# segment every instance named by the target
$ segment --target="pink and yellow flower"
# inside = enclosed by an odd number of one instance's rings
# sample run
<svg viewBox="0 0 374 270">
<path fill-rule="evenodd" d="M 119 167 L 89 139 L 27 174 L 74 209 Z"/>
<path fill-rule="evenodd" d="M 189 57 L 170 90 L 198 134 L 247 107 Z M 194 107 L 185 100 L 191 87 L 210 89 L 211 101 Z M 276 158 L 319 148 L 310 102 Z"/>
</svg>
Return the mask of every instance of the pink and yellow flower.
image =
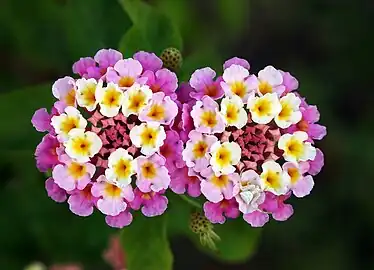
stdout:
<svg viewBox="0 0 374 270">
<path fill-rule="evenodd" d="M 178 107 L 176 103 L 172 100 L 171 100 L 170 96 L 166 96 L 162 91 L 157 93 L 153 94 L 149 102 L 140 113 L 139 120 L 146 122 L 155 122 L 166 125 L 171 125 L 178 112 Z"/>
<path fill-rule="evenodd" d="M 95 205 L 96 205 L 98 198 L 94 197 L 91 192 L 92 184 L 88 184 L 83 190 L 79 190 L 79 189 L 73 191 L 70 196 L 68 200 L 69 208 L 74 214 L 85 217 L 90 215 L 93 213 Z"/>
<path fill-rule="evenodd" d="M 63 164 L 59 164 L 54 167 L 52 174 L 56 184 L 62 188 L 67 191 L 72 191 L 76 189 L 82 190 L 90 183 L 93 176 L 96 170 L 96 168 L 93 164 L 89 163 L 79 163 L 74 161 L 70 159 L 66 159 Z"/>
<path fill-rule="evenodd" d="M 313 177 L 310 175 L 304 175 L 308 172 L 309 168 L 309 164 L 306 162 L 302 162 L 298 164 L 296 164 L 291 162 L 287 162 L 283 165 L 283 169 L 290 177 L 290 188 L 295 196 L 300 198 L 309 195 L 314 185 Z"/>
<path fill-rule="evenodd" d="M 142 76 L 143 77 L 147 79 L 146 84 L 149 86 L 153 93 L 163 92 L 166 96 L 170 96 L 174 101 L 176 99 L 176 95 L 175 92 L 178 86 L 178 81 L 177 77 L 175 73 L 167 69 L 163 68 L 154 72 L 150 70 L 145 71 Z"/>
<path fill-rule="evenodd" d="M 201 182 L 201 191 L 206 198 L 210 201 L 214 203 L 220 202 L 224 199 L 230 199 L 234 197 L 233 189 L 234 185 L 238 182 L 240 178 L 237 173 L 233 173 L 225 175 L 216 176 L 214 172 L 210 166 L 208 169 L 204 170 L 201 174 L 203 178 Z"/>
<path fill-rule="evenodd" d="M 59 100 L 64 106 L 71 106 L 76 107 L 76 89 L 75 80 L 71 77 L 66 76 L 66 77 L 58 79 L 54 84 L 53 83 L 52 90 L 53 96 Z"/>
<path fill-rule="evenodd" d="M 143 192 L 136 188 L 134 192 L 135 196 L 134 200 L 130 203 L 131 208 L 135 210 L 137 210 L 141 209 L 141 211 L 145 216 L 150 217 L 158 216 L 163 214 L 167 208 L 168 202 L 168 201 L 167 197 L 163 195 L 164 193 L 163 191 L 157 192 L 152 191 L 150 192 Z"/>
<path fill-rule="evenodd" d="M 217 138 L 215 136 L 203 134 L 193 130 L 189 134 L 189 139 L 186 144 L 185 148 L 182 153 L 183 159 L 186 163 L 187 167 L 193 168 L 194 171 L 199 172 L 205 169 L 209 166 L 210 155 L 209 154 L 211 146 L 216 142 L 217 142 Z"/>
<path fill-rule="evenodd" d="M 123 92 L 119 87 L 117 84 L 112 83 L 108 83 L 106 87 L 100 88 L 96 90 L 95 97 L 98 102 L 100 106 L 100 113 L 105 116 L 108 117 L 113 117 L 117 115 L 124 100 L 124 96 Z"/>
<path fill-rule="evenodd" d="M 133 158 L 128 152 L 128 151 L 123 148 L 119 148 L 112 152 L 108 158 L 108 167 L 105 172 L 106 178 L 110 181 L 122 187 L 126 187 L 126 186 L 131 184 L 132 177 L 136 172 L 137 162 Z"/>
<path fill-rule="evenodd" d="M 241 156 L 241 149 L 237 143 L 233 142 L 225 142 L 221 144 L 220 142 L 215 142 L 211 147 L 210 154 L 211 152 L 210 164 L 213 170 L 217 176 L 221 174 L 232 174 L 235 170 L 234 164 L 235 166 L 239 163 Z"/>
<path fill-rule="evenodd" d="M 150 191 L 158 192 L 162 190 L 167 189 L 170 183 L 170 176 L 166 167 L 165 166 L 165 159 L 157 154 L 155 154 L 150 157 L 141 156 L 136 159 L 137 163 L 137 179 L 136 184 L 139 189 L 143 192 L 152 192 Z"/>
<path fill-rule="evenodd" d="M 97 207 L 102 213 L 106 215 L 115 216 L 126 210 L 127 206 L 126 201 L 131 202 L 134 198 L 134 193 L 131 185 L 125 186 L 127 187 L 122 188 L 116 185 L 105 178 L 102 174 L 93 185 L 91 191 L 92 195 L 99 198 L 97 202 Z"/>
<path fill-rule="evenodd" d="M 294 163 L 301 161 L 313 160 L 316 155 L 316 149 L 312 146 L 310 142 L 307 142 L 308 136 L 306 132 L 298 131 L 292 134 L 285 134 L 281 136 L 278 142 L 278 148 L 284 151 L 283 156 L 286 161 L 290 161 Z"/>
<path fill-rule="evenodd" d="M 106 81 L 114 83 L 120 87 L 126 89 L 132 86 L 136 82 L 142 84 L 146 82 L 146 79 L 140 77 L 142 73 L 143 68 L 140 62 L 131 58 L 127 59 L 120 60 L 115 64 L 113 68 L 108 68 L 106 75 Z"/>
<path fill-rule="evenodd" d="M 134 115 L 139 115 L 146 106 L 151 98 L 152 96 L 152 92 L 147 85 L 140 85 L 136 83 L 124 92 L 124 96 L 123 100 L 122 109 L 123 114 L 127 117 L 133 114 Z"/>
<path fill-rule="evenodd" d="M 267 124 L 271 122 L 274 118 L 276 116 L 282 111 L 282 106 L 280 103 L 278 96 L 274 93 L 267 93 L 260 97 L 253 95 L 249 96 L 247 107 L 250 111 L 252 120 L 256 123 L 261 124 Z"/>
<path fill-rule="evenodd" d="M 257 86 L 257 78 L 253 75 L 249 76 L 249 71 L 241 65 L 233 64 L 225 69 L 223 75 L 223 82 L 220 83 L 227 97 L 237 96 L 242 99 L 243 102 L 247 102 L 249 96 L 253 93 Z"/>
<path fill-rule="evenodd" d="M 213 69 L 207 67 L 200 69 L 196 70 L 191 76 L 189 83 L 192 88 L 190 94 L 191 97 L 197 100 L 201 100 L 204 96 L 208 96 L 215 100 L 222 98 L 224 94 L 223 90 L 220 84 L 222 80 L 221 78 L 214 80 L 216 73 Z"/>
<path fill-rule="evenodd" d="M 194 170 L 185 166 L 185 167 L 178 169 L 171 173 L 171 176 L 170 189 L 177 194 L 183 194 L 187 192 L 188 195 L 192 197 L 197 197 L 201 195 L 201 190 L 200 186 L 201 178 Z"/>
<path fill-rule="evenodd" d="M 287 193 L 289 189 L 290 177 L 287 173 L 283 171 L 281 166 L 276 162 L 271 160 L 269 160 L 262 164 L 262 172 L 260 176 L 260 180 L 262 185 L 264 186 L 264 190 L 268 191 L 274 193 L 272 194 L 281 195 Z"/>
<path fill-rule="evenodd" d="M 101 89 L 102 87 L 103 82 L 101 80 L 97 81 L 96 80 L 92 78 L 88 79 L 82 78 L 83 79 L 78 79 L 76 82 L 77 91 L 76 92 L 76 96 L 77 102 L 80 107 L 86 108 L 90 112 L 95 110 L 98 103 L 97 99 L 96 98 L 96 93 L 97 89 Z"/>
<path fill-rule="evenodd" d="M 285 87 L 286 86 L 282 85 L 283 81 L 283 77 L 281 72 L 273 67 L 274 66 L 268 66 L 261 70 L 258 74 L 258 94 L 263 95 L 267 94 L 268 93 L 275 93 L 279 96 L 285 91 Z"/>
<path fill-rule="evenodd" d="M 204 96 L 201 101 L 197 101 L 193 107 L 190 115 L 193 119 L 194 124 L 196 131 L 203 133 L 213 134 L 214 133 L 219 133 L 223 132 L 225 128 L 224 121 L 223 117 L 219 114 L 218 104 L 214 100 L 207 96 Z"/>
<path fill-rule="evenodd" d="M 208 218 L 211 223 L 216 224 L 221 224 L 225 223 L 226 219 L 227 218 L 225 217 L 234 219 L 238 217 L 239 217 L 240 213 L 238 207 L 238 203 L 234 200 L 236 199 L 228 199 L 230 200 L 223 199 L 223 200 L 217 203 L 207 202 L 205 202 L 203 207 L 204 209 L 205 216 Z"/>
<path fill-rule="evenodd" d="M 71 106 L 69 106 L 65 108 L 65 113 L 59 114 L 61 115 L 56 115 L 51 118 L 51 124 L 53 127 L 58 137 L 61 141 L 65 141 L 68 137 L 69 132 L 73 129 L 85 129 L 87 125 L 87 121 L 86 120 L 76 108 Z"/>
<path fill-rule="evenodd" d="M 148 156 L 153 154 L 159 150 L 163 143 L 166 138 L 166 134 L 163 126 L 161 126 L 155 122 L 150 122 L 148 123 L 143 123 L 138 126 L 134 126 L 130 131 L 130 137 L 131 141 L 136 147 L 141 148 L 141 153 Z"/>
</svg>

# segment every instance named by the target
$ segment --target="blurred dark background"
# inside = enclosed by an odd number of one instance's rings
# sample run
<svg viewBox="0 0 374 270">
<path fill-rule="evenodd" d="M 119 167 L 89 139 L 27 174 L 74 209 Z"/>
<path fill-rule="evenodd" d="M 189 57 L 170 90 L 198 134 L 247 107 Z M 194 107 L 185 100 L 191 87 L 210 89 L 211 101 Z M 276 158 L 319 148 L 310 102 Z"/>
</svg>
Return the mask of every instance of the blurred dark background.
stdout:
<svg viewBox="0 0 374 270">
<path fill-rule="evenodd" d="M 374 46 L 374 2 L 369 0 L 282 0 L 212 0 L 208 1 L 190 0 L 148 0 L 147 2 L 164 12 L 180 27 L 184 42 L 183 53 L 186 67 L 180 76 L 186 80 L 193 69 L 205 66 L 214 66 L 219 73 L 221 63 L 234 55 L 249 59 L 253 73 L 269 64 L 290 72 L 299 79 L 301 93 L 306 96 L 309 103 L 318 105 L 321 115 L 321 123 L 328 127 L 328 136 L 317 145 L 325 152 L 325 168 L 315 179 L 316 185 L 310 197 L 292 201 L 295 212 L 291 219 L 282 223 L 272 221 L 264 227 L 260 243 L 253 257 L 246 263 L 239 265 L 224 265 L 199 252 L 187 239 L 179 238 L 172 241 L 176 269 L 216 270 L 223 269 L 306 269 L 333 270 L 374 269 L 374 174 L 374 126 L 373 52 Z M 32 154 L 39 135 L 31 135 L 22 146 L 10 147 L 9 138 L 34 133 L 29 122 L 33 111 L 22 112 L 19 91 L 27 91 L 27 99 L 38 99 L 40 85 L 51 85 L 55 79 L 72 73 L 71 66 L 79 57 L 92 55 L 103 46 L 117 48 L 122 36 L 132 23 L 116 0 L 2 0 L 0 4 L 0 54 L 1 58 L 0 87 L 0 101 L 13 97 L 11 109 L 4 115 L 1 127 L 0 182 L 0 269 L 21 269 L 34 260 L 48 264 L 70 262 L 79 262 L 87 269 L 110 269 L 101 257 L 109 236 L 117 232 L 106 226 L 101 215 L 96 214 L 86 220 L 70 214 L 66 205 L 57 204 L 47 198 L 44 188 L 43 176 L 36 171 Z M 12 122 L 12 115 L 18 116 L 22 121 Z"/>
</svg>

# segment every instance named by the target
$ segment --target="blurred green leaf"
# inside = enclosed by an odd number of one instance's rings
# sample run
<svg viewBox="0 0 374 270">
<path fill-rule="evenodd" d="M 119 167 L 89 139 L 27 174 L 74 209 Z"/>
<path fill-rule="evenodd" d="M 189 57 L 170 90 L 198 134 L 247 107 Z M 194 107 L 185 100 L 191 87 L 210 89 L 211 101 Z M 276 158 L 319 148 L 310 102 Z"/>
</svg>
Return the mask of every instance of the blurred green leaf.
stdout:
<svg viewBox="0 0 374 270">
<path fill-rule="evenodd" d="M 134 26 L 125 34 L 120 43 L 119 48 L 125 55 L 129 56 L 143 48 L 145 48 L 159 55 L 166 47 L 174 47 L 180 50 L 182 49 L 182 38 L 180 33 L 175 24 L 164 14 L 160 12 L 153 7 L 139 0 L 120 0 L 120 2 L 127 13 L 133 22 Z"/>
<path fill-rule="evenodd" d="M 0 94 L 0 114 L 3 115 L 2 123 L 3 127 L 0 133 L 1 149 L 4 150 L 9 149 L 13 150 L 20 149 L 29 149 L 31 150 L 35 148 L 42 135 L 34 129 L 31 123 L 31 119 L 35 111 L 40 108 L 51 108 L 54 99 L 51 92 L 51 84 L 46 84 L 38 86 L 26 88 L 2 94 Z"/>
<path fill-rule="evenodd" d="M 167 220 L 165 215 L 156 217 L 148 218 L 140 214 L 135 216 L 132 225 L 121 230 L 121 241 L 126 254 L 127 266 L 129 270 L 171 270 L 172 268 L 173 259 L 168 240 L 167 238 L 166 225 Z"/>
<path fill-rule="evenodd" d="M 225 224 L 219 225 L 214 225 L 214 231 L 220 236 L 221 240 L 216 243 L 218 251 L 217 253 L 207 250 L 206 251 L 211 254 L 215 257 L 221 260 L 233 263 L 243 262 L 249 259 L 254 253 L 256 249 L 260 235 L 262 229 L 253 228 L 243 220 L 240 218 L 234 220 L 228 219 Z"/>
<path fill-rule="evenodd" d="M 218 0 L 216 6 L 219 12 L 219 18 L 221 19 L 223 27 L 226 31 L 225 33 L 230 37 L 235 37 L 248 27 L 248 16 L 250 15 L 249 10 L 250 1 L 246 0 L 238 0 L 232 1 L 222 0 Z"/>
</svg>

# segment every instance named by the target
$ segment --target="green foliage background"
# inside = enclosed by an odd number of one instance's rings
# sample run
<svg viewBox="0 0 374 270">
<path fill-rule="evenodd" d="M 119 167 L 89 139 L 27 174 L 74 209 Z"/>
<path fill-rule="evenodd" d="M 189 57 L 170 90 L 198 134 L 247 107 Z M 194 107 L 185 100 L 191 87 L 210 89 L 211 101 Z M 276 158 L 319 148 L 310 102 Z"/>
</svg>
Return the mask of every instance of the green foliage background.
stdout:
<svg viewBox="0 0 374 270">
<path fill-rule="evenodd" d="M 192 208 L 177 196 L 171 196 L 170 208 L 166 216 L 146 221 L 140 217 L 122 235 L 130 270 L 187 269 L 289 269 L 374 269 L 373 247 L 374 239 L 374 204 L 372 198 L 374 174 L 370 167 L 374 161 L 373 125 L 374 115 L 373 106 L 374 96 L 371 83 L 374 40 L 372 33 L 374 15 L 371 2 L 361 1 L 283 0 L 250 1 L 246 0 L 150 0 L 146 1 L 130 0 L 3 0 L 0 5 L 0 51 L 1 55 L 0 90 L 0 212 L 0 269 L 21 269 L 31 261 L 38 260 L 50 264 L 58 262 L 80 262 L 88 269 L 110 269 L 102 259 L 102 252 L 106 247 L 109 236 L 119 232 L 106 226 L 102 215 L 96 214 L 86 219 L 72 215 L 66 205 L 57 204 L 47 198 L 44 188 L 45 177 L 36 171 L 32 153 L 42 136 L 33 130 L 30 120 L 35 109 L 52 105 L 51 85 L 56 78 L 71 74 L 71 65 L 80 57 L 93 55 L 100 48 L 119 48 L 126 57 L 138 50 L 149 50 L 159 54 L 165 47 L 174 46 L 182 50 L 184 58 L 183 66 L 178 75 L 181 80 L 187 80 L 194 69 L 210 66 L 219 72 L 224 59 L 237 55 L 249 59 L 255 73 L 268 63 L 292 72 L 301 82 L 301 90 L 310 103 L 319 105 L 323 122 L 328 128 L 328 135 L 320 145 L 326 155 L 326 165 L 322 173 L 316 177 L 316 186 L 311 196 L 301 200 L 294 200 L 295 215 L 285 223 L 270 222 L 262 231 L 252 229 L 243 222 L 234 221 L 215 228 L 222 240 L 218 245 L 218 252 L 210 252 L 196 245 L 198 239 L 188 230 L 188 215 Z"/>
</svg>

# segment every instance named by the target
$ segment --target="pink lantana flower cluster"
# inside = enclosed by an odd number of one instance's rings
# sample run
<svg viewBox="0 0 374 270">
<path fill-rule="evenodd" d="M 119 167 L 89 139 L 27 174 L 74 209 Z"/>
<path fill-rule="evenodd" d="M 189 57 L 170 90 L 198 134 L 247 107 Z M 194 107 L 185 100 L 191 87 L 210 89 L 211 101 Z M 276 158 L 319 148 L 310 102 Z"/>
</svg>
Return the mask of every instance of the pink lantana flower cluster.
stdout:
<svg viewBox="0 0 374 270">
<path fill-rule="evenodd" d="M 90 216 L 95 208 L 106 216 L 105 220 L 109 226 L 121 228 L 130 224 L 133 218 L 132 211 L 140 210 L 145 216 L 151 217 L 163 214 L 167 208 L 168 200 L 165 193 L 171 182 L 170 174 L 184 165 L 181 158 L 183 143 L 177 132 L 172 129 L 178 110 L 179 103 L 175 92 L 178 86 L 177 76 L 168 69 L 163 68 L 163 63 L 155 54 L 141 51 L 135 54 L 132 58 L 124 59 L 120 52 L 110 49 L 102 49 L 93 57 L 82 58 L 73 65 L 73 71 L 79 78 L 65 77 L 57 80 L 52 87 L 52 94 L 57 100 L 49 112 L 44 108 L 37 110 L 32 119 L 32 123 L 38 132 L 47 132 L 36 149 L 35 155 L 38 169 L 42 172 L 51 172 L 51 177 L 46 180 L 45 186 L 49 197 L 58 202 L 67 202 L 72 213 L 81 216 Z"/>
<path fill-rule="evenodd" d="M 293 213 L 293 207 L 285 201 L 293 195 L 298 198 L 306 196 L 310 193 L 314 185 L 313 176 L 320 172 L 324 162 L 322 151 L 314 146 L 314 142 L 323 138 L 326 134 L 326 128 L 318 124 L 319 114 L 316 106 L 309 105 L 298 91 L 298 81 L 290 73 L 268 66 L 256 74 L 250 74 L 250 64 L 245 59 L 233 58 L 225 62 L 222 76 L 217 76 L 215 71 L 208 67 L 196 70 L 192 75 L 188 85 L 182 85 L 177 94 L 183 102 L 179 129 L 181 136 L 185 143 L 182 156 L 186 166 L 177 170 L 177 174 L 171 179 L 170 188 L 176 193 L 181 194 L 186 193 L 192 197 L 203 196 L 207 199 L 203 206 L 205 216 L 213 223 L 224 223 L 227 218 L 236 218 L 240 216 L 253 227 L 260 227 L 269 221 L 270 214 L 275 220 L 282 221 L 287 220 Z"/>
</svg>

